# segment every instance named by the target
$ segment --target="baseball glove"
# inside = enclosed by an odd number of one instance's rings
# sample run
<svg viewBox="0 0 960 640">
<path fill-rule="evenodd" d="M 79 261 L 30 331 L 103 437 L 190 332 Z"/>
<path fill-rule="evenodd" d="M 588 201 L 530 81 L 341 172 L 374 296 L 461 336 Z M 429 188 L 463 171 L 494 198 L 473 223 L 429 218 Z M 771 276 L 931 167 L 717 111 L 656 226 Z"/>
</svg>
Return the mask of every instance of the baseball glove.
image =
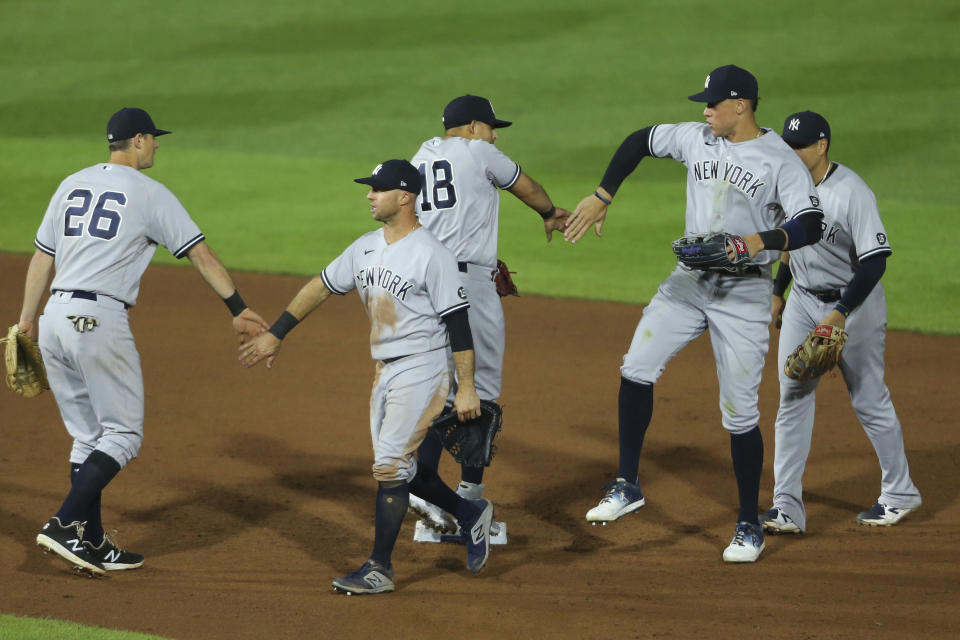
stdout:
<svg viewBox="0 0 960 640">
<path fill-rule="evenodd" d="M 39 346 L 25 333 L 19 331 L 19 327 L 15 324 L 9 328 L 7 336 L 0 341 L 6 343 L 5 353 L 6 379 L 6 384 L 19 395 L 29 398 L 38 395 L 49 388 L 46 372 Z"/>
<path fill-rule="evenodd" d="M 672 242 L 672 248 L 679 261 L 689 268 L 703 270 L 722 270 L 735 272 L 751 259 L 743 237 L 721 232 L 709 234 L 693 234 L 684 236 Z M 727 250 L 728 245 L 733 249 L 735 255 L 732 261 L 728 256 Z"/>
<path fill-rule="evenodd" d="M 784 368 L 784 373 L 790 378 L 803 381 L 818 377 L 828 372 L 839 362 L 843 346 L 847 338 L 847 333 L 842 329 L 835 326 L 822 324 L 817 326 L 787 359 Z"/>
<path fill-rule="evenodd" d="M 494 275 L 494 280 L 498 294 L 502 297 L 510 295 L 519 296 L 518 290 L 512 279 L 511 274 L 516 272 L 509 271 L 507 265 L 502 261 L 498 259 L 496 271 Z"/>
<path fill-rule="evenodd" d="M 458 463 L 473 467 L 489 466 L 496 449 L 493 441 L 502 428 L 502 408 L 494 402 L 481 399 L 481 417 L 461 423 L 456 412 L 445 413 L 436 419 L 431 428 L 437 430 L 444 448 L 448 450 Z"/>
</svg>

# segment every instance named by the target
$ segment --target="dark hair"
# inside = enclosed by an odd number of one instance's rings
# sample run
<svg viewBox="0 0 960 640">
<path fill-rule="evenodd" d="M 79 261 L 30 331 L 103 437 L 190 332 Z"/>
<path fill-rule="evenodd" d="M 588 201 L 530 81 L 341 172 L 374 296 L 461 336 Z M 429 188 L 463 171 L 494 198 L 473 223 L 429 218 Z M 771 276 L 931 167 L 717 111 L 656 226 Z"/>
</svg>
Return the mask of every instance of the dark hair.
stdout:
<svg viewBox="0 0 960 640">
<path fill-rule="evenodd" d="M 749 100 L 750 105 L 753 112 L 756 113 L 758 108 L 759 98 L 758 96 L 757 98 L 753 98 Z"/>
</svg>

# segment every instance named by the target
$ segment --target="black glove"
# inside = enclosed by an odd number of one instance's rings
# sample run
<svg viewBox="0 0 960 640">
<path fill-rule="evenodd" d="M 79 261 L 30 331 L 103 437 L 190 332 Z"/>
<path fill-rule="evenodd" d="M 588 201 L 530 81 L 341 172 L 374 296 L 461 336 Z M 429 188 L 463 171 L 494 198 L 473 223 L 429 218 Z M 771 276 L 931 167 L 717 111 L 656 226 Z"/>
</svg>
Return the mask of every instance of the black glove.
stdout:
<svg viewBox="0 0 960 640">
<path fill-rule="evenodd" d="M 467 466 L 476 467 L 488 466 L 497 449 L 493 442 L 502 427 L 502 408 L 493 401 L 481 400 L 481 417 L 460 423 L 456 412 L 445 413 L 438 417 L 430 428 L 437 430 L 444 448 L 448 450 L 457 462 Z"/>
<path fill-rule="evenodd" d="M 735 272 L 751 259 L 743 237 L 721 232 L 710 234 L 698 234 L 688 235 L 673 241 L 672 248 L 679 261 L 690 268 L 704 270 L 721 270 Z M 728 245 L 734 250 L 734 260 L 730 259 L 727 252 Z"/>
</svg>

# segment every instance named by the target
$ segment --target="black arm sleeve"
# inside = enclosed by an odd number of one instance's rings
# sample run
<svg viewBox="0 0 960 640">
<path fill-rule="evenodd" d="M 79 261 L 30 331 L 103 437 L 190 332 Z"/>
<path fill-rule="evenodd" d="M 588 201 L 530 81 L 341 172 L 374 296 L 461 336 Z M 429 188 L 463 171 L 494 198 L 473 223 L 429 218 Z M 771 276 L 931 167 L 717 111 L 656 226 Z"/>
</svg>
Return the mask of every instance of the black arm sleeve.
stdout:
<svg viewBox="0 0 960 640">
<path fill-rule="evenodd" d="M 649 146 L 649 137 L 653 127 L 648 127 L 630 134 L 619 147 L 612 158 L 599 185 L 614 196 L 619 187 L 629 174 L 633 172 L 643 158 L 651 154 Z"/>
<path fill-rule="evenodd" d="M 789 264 L 781 261 L 775 278 L 773 294 L 774 295 L 782 298 L 793 277 Z"/>
<path fill-rule="evenodd" d="M 885 270 L 887 253 L 868 257 L 862 262 L 850 281 L 836 308 L 846 316 L 860 305 L 872 291 L 880 280 Z"/>
<path fill-rule="evenodd" d="M 820 240 L 822 236 L 822 231 L 821 220 L 823 216 L 822 213 L 808 212 L 800 215 L 788 221 L 779 227 L 787 234 L 788 239 L 787 246 L 787 250 L 794 250 L 805 246 L 814 244 Z"/>
<path fill-rule="evenodd" d="M 468 312 L 467 308 L 463 308 L 440 318 L 446 325 L 450 341 L 452 352 L 472 350 L 474 346 L 468 318 Z"/>
</svg>

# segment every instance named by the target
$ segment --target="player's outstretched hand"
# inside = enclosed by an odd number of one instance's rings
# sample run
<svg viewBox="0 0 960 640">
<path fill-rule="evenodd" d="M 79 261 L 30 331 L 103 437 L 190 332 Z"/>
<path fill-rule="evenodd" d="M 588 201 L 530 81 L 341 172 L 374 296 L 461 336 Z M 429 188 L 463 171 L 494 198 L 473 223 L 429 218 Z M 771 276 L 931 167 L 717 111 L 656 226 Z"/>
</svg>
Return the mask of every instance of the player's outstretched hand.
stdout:
<svg viewBox="0 0 960 640">
<path fill-rule="evenodd" d="M 548 243 L 552 240 L 552 233 L 555 231 L 564 231 L 568 220 L 572 213 L 568 210 L 557 207 L 553 216 L 544 220 L 544 226 L 546 234 L 546 238 Z"/>
<path fill-rule="evenodd" d="M 458 415 L 459 420 L 462 422 L 480 417 L 481 413 L 480 400 L 474 387 L 459 386 L 454 401 L 454 407 Z"/>
<path fill-rule="evenodd" d="M 776 295 L 772 295 L 771 312 L 771 317 L 777 329 L 780 329 L 782 325 L 782 315 L 785 304 L 785 301 L 783 297 Z"/>
<path fill-rule="evenodd" d="M 233 319 L 233 326 L 235 331 L 238 336 L 240 344 L 243 344 L 253 337 L 267 330 L 269 326 L 260 315 L 248 307 L 243 310 L 240 314 Z"/>
<path fill-rule="evenodd" d="M 586 234 L 592 224 L 597 236 L 601 238 L 601 230 L 607 211 L 607 205 L 594 195 L 592 194 L 582 200 L 578 205 L 572 215 L 568 218 L 566 228 L 564 232 L 564 239 L 568 242 L 575 243 Z"/>
<path fill-rule="evenodd" d="M 238 349 L 240 353 L 239 360 L 244 367 L 248 368 L 253 366 L 265 358 L 267 359 L 267 368 L 272 368 L 274 360 L 280 348 L 281 342 L 278 338 L 268 331 L 264 331 L 244 344 L 241 344 Z"/>
</svg>

